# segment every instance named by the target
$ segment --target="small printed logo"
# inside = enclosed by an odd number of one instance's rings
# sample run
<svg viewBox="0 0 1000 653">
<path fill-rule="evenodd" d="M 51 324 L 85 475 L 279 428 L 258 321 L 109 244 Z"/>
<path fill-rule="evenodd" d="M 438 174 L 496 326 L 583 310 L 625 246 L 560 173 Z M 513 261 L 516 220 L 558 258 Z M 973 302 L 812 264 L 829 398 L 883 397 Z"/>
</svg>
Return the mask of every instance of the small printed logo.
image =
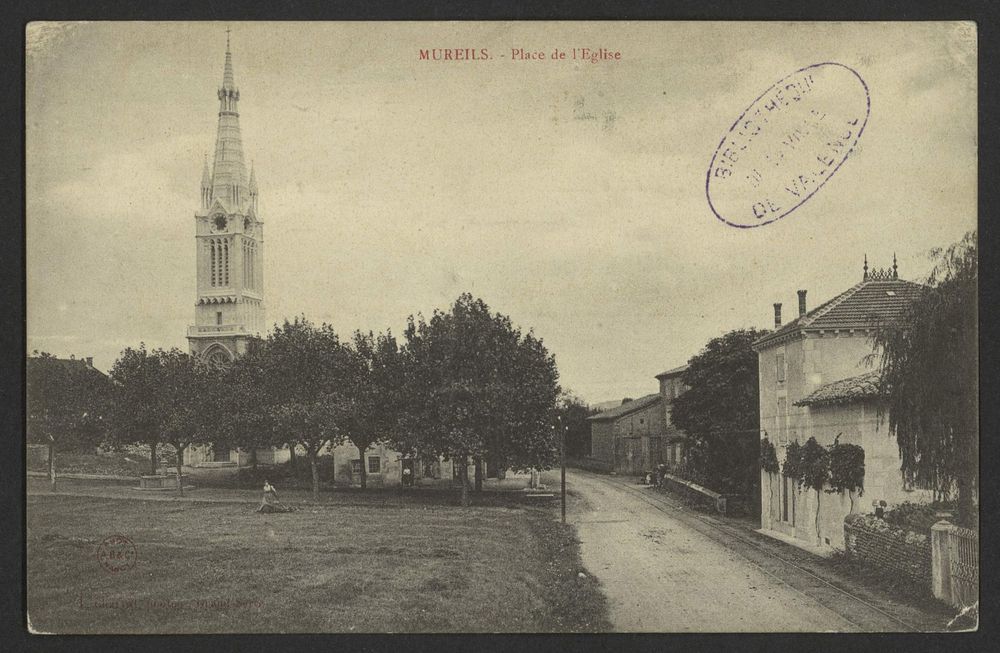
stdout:
<svg viewBox="0 0 1000 653">
<path fill-rule="evenodd" d="M 97 556 L 102 567 L 113 573 L 129 570 L 134 567 L 137 557 L 137 550 L 133 541 L 125 535 L 116 534 L 105 538 L 99 545 Z"/>
</svg>

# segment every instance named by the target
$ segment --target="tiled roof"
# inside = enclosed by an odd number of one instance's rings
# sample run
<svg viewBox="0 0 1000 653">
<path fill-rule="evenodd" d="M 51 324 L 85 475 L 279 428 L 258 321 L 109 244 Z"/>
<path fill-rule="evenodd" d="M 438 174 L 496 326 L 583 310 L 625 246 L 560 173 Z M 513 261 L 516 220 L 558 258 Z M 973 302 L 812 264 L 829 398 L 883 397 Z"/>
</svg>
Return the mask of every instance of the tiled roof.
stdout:
<svg viewBox="0 0 1000 653">
<path fill-rule="evenodd" d="M 603 421 L 616 419 L 637 411 L 650 407 L 662 400 L 662 396 L 658 393 L 654 393 L 623 404 L 617 407 L 610 409 L 589 417 L 587 419 L 593 421 Z"/>
<path fill-rule="evenodd" d="M 673 368 L 661 373 L 656 375 L 655 378 L 661 378 L 670 377 L 678 375 L 683 372 L 688 368 L 687 364 L 677 367 Z"/>
<path fill-rule="evenodd" d="M 805 406 L 826 405 L 850 402 L 855 400 L 879 395 L 879 388 L 880 376 L 877 370 L 824 385 L 809 395 L 795 403 L 796 406 Z"/>
<path fill-rule="evenodd" d="M 921 292 L 924 286 L 899 279 L 863 281 L 811 311 L 756 341 L 753 346 L 758 349 L 789 334 L 806 331 L 870 328 L 880 321 L 890 321 L 900 316 L 905 309 Z"/>
</svg>

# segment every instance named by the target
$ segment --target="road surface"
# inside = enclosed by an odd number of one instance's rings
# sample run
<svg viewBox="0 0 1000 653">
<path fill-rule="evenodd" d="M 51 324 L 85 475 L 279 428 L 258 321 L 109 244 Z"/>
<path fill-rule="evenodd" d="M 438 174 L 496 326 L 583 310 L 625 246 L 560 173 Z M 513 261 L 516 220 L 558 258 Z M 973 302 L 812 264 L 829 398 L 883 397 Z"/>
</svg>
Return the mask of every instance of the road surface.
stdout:
<svg viewBox="0 0 1000 653">
<path fill-rule="evenodd" d="M 610 603 L 612 621 L 616 631 L 633 632 L 845 632 L 906 629 L 904 625 L 885 619 L 864 605 L 851 605 L 851 597 L 823 587 L 812 593 L 815 579 L 789 577 L 795 574 L 806 576 L 792 567 L 784 571 L 780 560 L 772 559 L 761 565 L 760 552 L 742 555 L 739 546 L 727 545 L 725 533 L 714 534 L 697 516 L 659 500 L 652 489 L 625 485 L 630 481 L 573 470 L 568 471 L 568 488 L 586 503 L 567 519 L 578 528 L 583 562 L 588 570 L 600 580 Z M 881 619 L 873 622 L 858 619 L 856 615 L 872 613 Z"/>
</svg>

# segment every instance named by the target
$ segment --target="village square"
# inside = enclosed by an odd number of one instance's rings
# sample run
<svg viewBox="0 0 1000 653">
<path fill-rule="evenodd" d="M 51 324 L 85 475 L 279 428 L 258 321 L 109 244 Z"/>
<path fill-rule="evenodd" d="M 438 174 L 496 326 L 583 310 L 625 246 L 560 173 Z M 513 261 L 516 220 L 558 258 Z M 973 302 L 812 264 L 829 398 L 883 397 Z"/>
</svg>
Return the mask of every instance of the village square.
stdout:
<svg viewBox="0 0 1000 653">
<path fill-rule="evenodd" d="M 646 254 L 650 231 L 625 220 L 607 233 L 633 243 L 605 261 L 593 252 L 611 248 L 603 223 L 575 227 L 587 244 L 564 254 L 562 225 L 551 235 L 518 232 L 509 252 L 490 219 L 468 218 L 477 242 L 457 222 L 440 231 L 415 207 L 408 228 L 378 221 L 397 191 L 400 209 L 441 200 L 532 214 L 530 171 L 494 196 L 490 176 L 508 167 L 490 162 L 465 185 L 421 177 L 422 194 L 408 194 L 411 182 L 398 168 L 364 169 L 368 157 L 400 162 L 448 147 L 452 164 L 471 163 L 475 146 L 515 152 L 520 127 L 504 122 L 454 133 L 450 146 L 428 137 L 448 121 L 430 105 L 393 114 L 402 94 L 439 80 L 437 71 L 416 82 L 397 72 L 379 87 L 374 114 L 344 105 L 345 117 L 329 118 L 327 99 L 366 83 L 334 67 L 316 77 L 303 50 L 302 85 L 274 70 L 256 46 L 261 28 L 202 26 L 197 55 L 171 50 L 178 76 L 158 87 L 139 61 L 124 74 L 126 90 L 149 84 L 150 98 L 121 94 L 122 115 L 155 110 L 166 96 L 206 119 L 193 126 L 140 119 L 120 125 L 142 154 L 113 154 L 108 174 L 123 185 L 69 186 L 73 207 L 113 195 L 112 209 L 130 217 L 106 232 L 120 243 L 93 257 L 123 257 L 94 282 L 47 255 L 44 212 L 29 201 L 29 343 L 26 361 L 27 614 L 32 633 L 785 632 L 928 632 L 976 628 L 979 596 L 978 247 L 974 218 L 905 240 L 903 222 L 853 238 L 817 231 L 790 244 L 775 236 L 744 268 L 732 260 L 740 232 L 708 215 L 722 235 L 708 242 L 675 227 L 683 250 L 706 250 L 683 265 Z M 589 129 L 581 160 L 618 155 L 600 140 L 632 119 L 627 107 L 581 89 L 551 129 Z M 89 294 L 101 302 L 140 296 L 142 304 L 92 323 L 98 353 L 82 346 L 69 318 Z M 147 189 L 167 183 L 148 173 L 166 156 L 190 192 L 167 194 L 171 219 L 148 219 Z M 338 147 L 288 137 L 297 121 L 316 124 Z M 605 213 L 631 201 L 603 181 L 591 182 Z M 547 252 L 570 268 L 548 287 L 538 269 Z M 81 296 L 66 301 L 44 281 L 58 268 Z M 394 145 L 389 127 L 363 127 L 370 115 L 418 135 Z M 82 26 L 80 49 L 120 37 L 113 29 L 90 39 Z M 558 297 L 590 284 L 592 306 Z M 642 321 L 665 334 L 641 351 Z M 168 153 L 144 137 L 161 131 L 179 148 Z M 869 157 L 879 135 L 850 134 Z M 413 48 L 414 66 L 458 66 L 421 55 Z M 101 172 L 103 163 L 83 153 L 79 170 Z M 317 188 L 355 198 L 330 206 Z M 385 293 L 377 313 L 364 314 L 362 302 Z M 319 229 L 295 223 L 309 211 L 323 219 Z M 434 247 L 459 253 L 433 268 Z M 29 169 L 29 179 L 55 175 L 48 164 Z M 123 53 L 145 38 L 121 33 Z M 577 202 L 565 188 L 551 206 Z M 29 93 L 38 108 L 61 101 Z M 635 56 L 614 42 L 615 62 Z M 39 131 L 37 152 L 56 147 Z M 143 32 L 164 48 L 155 26 Z M 48 70 L 40 49 L 35 70 Z"/>
</svg>

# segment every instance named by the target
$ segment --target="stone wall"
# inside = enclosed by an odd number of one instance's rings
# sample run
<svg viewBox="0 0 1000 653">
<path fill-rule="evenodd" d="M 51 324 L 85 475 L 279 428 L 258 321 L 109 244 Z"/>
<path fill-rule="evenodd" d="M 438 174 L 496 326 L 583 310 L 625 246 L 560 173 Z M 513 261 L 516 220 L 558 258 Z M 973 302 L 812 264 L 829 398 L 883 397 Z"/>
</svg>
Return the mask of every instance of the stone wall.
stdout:
<svg viewBox="0 0 1000 653">
<path fill-rule="evenodd" d="M 851 514 L 846 517 L 844 523 L 845 549 L 848 554 L 856 557 L 866 563 L 883 571 L 903 576 L 930 589 L 932 577 L 931 541 L 926 535 L 897 528 L 872 515 Z"/>
</svg>

